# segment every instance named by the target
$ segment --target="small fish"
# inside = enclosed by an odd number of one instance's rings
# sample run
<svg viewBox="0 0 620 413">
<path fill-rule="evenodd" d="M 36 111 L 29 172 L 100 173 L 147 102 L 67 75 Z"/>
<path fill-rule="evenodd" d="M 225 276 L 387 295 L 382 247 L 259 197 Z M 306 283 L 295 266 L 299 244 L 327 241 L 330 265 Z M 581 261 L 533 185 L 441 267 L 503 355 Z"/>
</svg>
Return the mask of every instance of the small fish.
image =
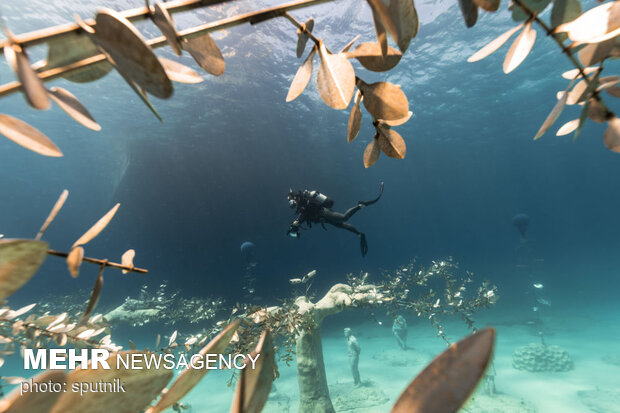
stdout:
<svg viewBox="0 0 620 413">
<path fill-rule="evenodd" d="M 539 308 L 535 306 L 531 308 L 533 309 L 532 310 L 535 312 L 536 312 L 540 309 Z"/>
<path fill-rule="evenodd" d="M 550 301 L 547 300 L 542 298 L 538 298 L 537 301 L 538 302 L 541 304 L 548 306 L 552 306 L 551 305 Z"/>
<path fill-rule="evenodd" d="M 292 284 L 298 284 L 302 282 L 302 279 L 296 278 L 294 278 L 289 280 L 289 282 Z"/>
<path fill-rule="evenodd" d="M 0 234 L 0 238 L 3 238 L 5 236 L 2 234 Z"/>
<path fill-rule="evenodd" d="M 433 306 L 433 308 L 438 308 L 440 303 L 440 299 L 437 299 L 437 300 Z"/>
<path fill-rule="evenodd" d="M 535 283 L 533 284 L 534 288 L 538 289 L 542 289 L 544 287 L 543 284 L 539 283 Z"/>
</svg>

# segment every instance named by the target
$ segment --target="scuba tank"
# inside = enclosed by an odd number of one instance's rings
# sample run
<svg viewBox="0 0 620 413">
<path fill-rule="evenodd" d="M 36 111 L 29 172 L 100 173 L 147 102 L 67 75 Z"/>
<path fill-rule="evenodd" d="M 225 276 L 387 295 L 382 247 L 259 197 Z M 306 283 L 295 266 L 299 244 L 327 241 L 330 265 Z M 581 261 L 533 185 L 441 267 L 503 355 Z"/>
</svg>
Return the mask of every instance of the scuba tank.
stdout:
<svg viewBox="0 0 620 413">
<path fill-rule="evenodd" d="M 334 201 L 325 195 L 315 190 L 309 191 L 305 190 L 304 192 L 309 202 L 322 207 L 330 208 L 334 205 Z"/>
</svg>

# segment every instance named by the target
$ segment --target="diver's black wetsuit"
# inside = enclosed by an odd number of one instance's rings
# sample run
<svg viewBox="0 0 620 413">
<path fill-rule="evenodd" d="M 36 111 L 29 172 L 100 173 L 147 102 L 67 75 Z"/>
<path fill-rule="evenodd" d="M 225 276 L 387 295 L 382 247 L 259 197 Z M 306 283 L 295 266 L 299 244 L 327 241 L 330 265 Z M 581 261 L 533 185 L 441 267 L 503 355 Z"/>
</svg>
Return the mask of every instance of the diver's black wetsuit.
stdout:
<svg viewBox="0 0 620 413">
<path fill-rule="evenodd" d="M 296 192 L 290 191 L 288 196 L 289 202 L 292 208 L 296 208 L 297 215 L 297 219 L 291 224 L 287 234 L 295 237 L 299 237 L 299 228 L 303 229 L 302 224 L 306 224 L 309 229 L 313 223 L 320 223 L 324 228 L 324 223 L 330 224 L 339 228 L 343 228 L 356 234 L 360 237 L 360 246 L 362 255 L 366 255 L 368 248 L 365 235 L 355 227 L 347 222 L 354 214 L 364 207 L 373 204 L 379 200 L 383 192 L 383 181 L 380 185 L 380 194 L 376 199 L 368 201 L 359 201 L 357 205 L 349 209 L 344 213 L 335 212 L 331 208 L 334 204 L 332 200 L 315 191 L 300 191 Z"/>
</svg>

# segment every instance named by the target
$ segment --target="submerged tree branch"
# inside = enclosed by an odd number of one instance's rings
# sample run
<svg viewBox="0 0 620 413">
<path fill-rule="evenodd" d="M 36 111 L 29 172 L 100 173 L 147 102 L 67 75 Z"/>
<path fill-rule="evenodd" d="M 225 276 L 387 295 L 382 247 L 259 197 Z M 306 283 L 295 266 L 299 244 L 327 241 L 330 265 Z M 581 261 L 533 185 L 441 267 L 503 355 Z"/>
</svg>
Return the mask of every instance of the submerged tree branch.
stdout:
<svg viewBox="0 0 620 413">
<path fill-rule="evenodd" d="M 148 270 L 146 269 L 135 267 L 130 267 L 120 264 L 103 260 L 92 258 L 84 257 L 82 261 L 101 266 L 110 267 L 138 273 L 148 273 Z M 62 252 L 49 249 L 46 254 L 66 258 L 69 254 Z"/>
<path fill-rule="evenodd" d="M 581 77 L 592 91 L 591 97 L 601 104 L 605 108 L 608 117 L 615 115 L 607 107 L 604 103 L 596 87 L 592 82 L 592 79 L 588 77 L 583 66 L 575 56 L 570 46 L 566 46 L 563 41 L 554 30 L 541 19 L 538 16 L 537 12 L 533 10 L 521 0 L 510 0 L 521 9 L 546 32 L 547 36 L 551 37 L 561 49 L 563 53 L 567 56 L 574 66 L 579 72 L 579 77 Z M 596 80 L 602 71 L 603 65 L 602 62 L 595 78 Z"/>
<path fill-rule="evenodd" d="M 286 12 L 334 1 L 336 0 L 298 0 L 265 9 L 238 15 L 179 31 L 178 36 L 182 39 L 190 39 L 204 34 L 227 29 L 247 23 L 256 24 L 268 20 L 284 16 Z M 75 24 L 54 27 L 40 31 L 15 36 L 15 41 L 22 46 L 38 44 L 73 33 L 80 33 L 81 29 Z M 106 57 L 102 54 L 97 54 L 61 67 L 51 68 L 37 74 L 43 82 L 55 79 L 96 64 L 106 61 Z M 13 81 L 0 86 L 0 97 L 22 90 L 20 81 Z M 165 36 L 160 36 L 146 41 L 151 48 L 158 48 L 168 45 Z M 195 8 L 223 2 L 225 0 L 192 0 L 185 2 L 195 4 Z M 123 15 L 147 13 L 147 9 L 143 7 L 135 10 L 126 11 Z M 166 3 L 170 13 L 173 4 L 179 1 Z M 8 40 L 0 41 L 0 49 L 6 45 Z M 84 21 L 89 25 L 94 24 L 94 19 Z M 313 37 L 313 42 L 317 39 Z"/>
</svg>

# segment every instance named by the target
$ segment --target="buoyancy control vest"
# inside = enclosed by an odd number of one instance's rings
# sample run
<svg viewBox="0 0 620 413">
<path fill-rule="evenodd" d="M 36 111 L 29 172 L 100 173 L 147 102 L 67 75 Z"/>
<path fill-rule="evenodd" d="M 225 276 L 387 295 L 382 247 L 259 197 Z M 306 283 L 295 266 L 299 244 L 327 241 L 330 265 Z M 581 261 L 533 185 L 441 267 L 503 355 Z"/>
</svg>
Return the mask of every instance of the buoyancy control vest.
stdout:
<svg viewBox="0 0 620 413">
<path fill-rule="evenodd" d="M 309 202 L 315 205 L 322 206 L 320 207 L 330 208 L 334 206 L 334 201 L 325 195 L 317 191 L 313 190 L 312 191 L 304 190 L 304 195 Z"/>
</svg>

